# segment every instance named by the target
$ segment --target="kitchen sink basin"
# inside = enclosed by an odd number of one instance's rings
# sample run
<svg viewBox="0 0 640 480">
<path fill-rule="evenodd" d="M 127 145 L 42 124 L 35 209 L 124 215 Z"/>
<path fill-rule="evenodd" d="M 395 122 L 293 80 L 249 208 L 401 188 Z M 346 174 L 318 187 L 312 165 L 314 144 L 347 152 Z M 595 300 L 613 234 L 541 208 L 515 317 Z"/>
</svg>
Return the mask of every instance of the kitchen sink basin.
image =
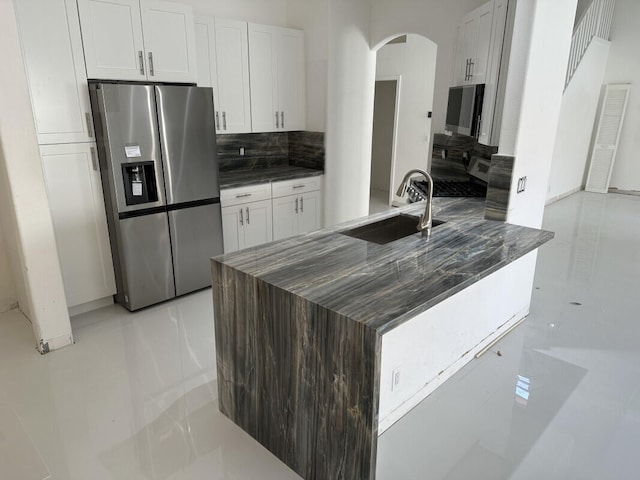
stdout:
<svg viewBox="0 0 640 480">
<path fill-rule="evenodd" d="M 338 233 L 355 238 L 382 245 L 387 244 L 410 235 L 418 233 L 417 226 L 419 219 L 417 216 L 404 214 L 400 214 L 395 216 L 374 222 L 338 232 Z M 432 228 L 445 223 L 438 220 L 432 220 Z"/>
</svg>

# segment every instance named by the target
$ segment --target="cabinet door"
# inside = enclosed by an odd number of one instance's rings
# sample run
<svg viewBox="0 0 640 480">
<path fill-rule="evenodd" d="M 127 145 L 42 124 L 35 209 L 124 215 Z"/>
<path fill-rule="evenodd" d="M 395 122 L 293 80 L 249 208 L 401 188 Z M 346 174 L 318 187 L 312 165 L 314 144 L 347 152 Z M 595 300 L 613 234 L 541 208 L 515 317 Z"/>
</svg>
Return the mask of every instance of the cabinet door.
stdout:
<svg viewBox="0 0 640 480">
<path fill-rule="evenodd" d="M 219 98 L 216 107 L 218 114 L 217 121 L 220 125 L 219 133 L 251 133 L 251 106 L 249 64 L 249 51 L 247 33 L 247 23 L 238 21 L 215 19 L 215 44 L 217 63 L 216 69 Z"/>
<path fill-rule="evenodd" d="M 278 100 L 277 46 L 277 27 L 249 24 L 248 28 L 249 42 L 249 54 L 251 101 L 251 119 L 253 132 L 268 132 L 280 130 L 280 112 Z"/>
<path fill-rule="evenodd" d="M 225 253 L 229 253 L 241 249 L 241 237 L 243 234 L 243 224 L 240 223 L 240 211 L 243 206 L 233 206 L 229 207 L 221 207 L 224 250 Z"/>
<path fill-rule="evenodd" d="M 473 67 L 471 64 L 475 55 L 478 32 L 478 20 L 474 11 L 464 17 L 461 27 L 462 37 L 462 48 L 461 46 L 462 59 L 461 64 L 463 83 L 472 83 L 470 74 Z"/>
<path fill-rule="evenodd" d="M 87 74 L 88 79 L 138 80 L 146 80 L 143 38 L 139 4 L 138 0 L 78 0 L 78 4 Z"/>
<path fill-rule="evenodd" d="M 493 16 L 493 8 L 494 2 L 490 1 L 480 7 L 476 10 L 477 36 L 473 51 L 470 83 L 474 84 L 485 83 L 487 75 L 487 72 L 491 42 L 491 36 Z"/>
<path fill-rule="evenodd" d="M 174 82 L 195 83 L 197 79 L 197 69 L 196 64 L 194 22 L 192 8 L 186 5 L 156 0 L 141 0 L 141 13 L 147 64 L 147 75 L 149 80 L 161 82 Z"/>
<path fill-rule="evenodd" d="M 211 87 L 213 91 L 216 133 L 221 133 L 220 116 L 219 106 L 220 102 L 220 97 L 218 87 L 218 80 L 216 51 L 215 28 L 214 19 L 205 17 L 197 17 L 195 21 L 196 55 L 197 71 L 197 85 L 203 87 Z"/>
<path fill-rule="evenodd" d="M 240 248 L 248 248 L 272 241 L 272 205 L 270 199 L 265 201 L 248 203 L 244 205 L 244 237 Z"/>
<path fill-rule="evenodd" d="M 15 2 L 23 53 L 31 97 L 39 144 L 86 142 L 91 141 L 94 136 L 77 8 L 75 0 L 32 0 Z"/>
<path fill-rule="evenodd" d="M 298 229 L 297 225 L 299 208 L 299 200 L 297 194 L 284 197 L 274 198 L 272 202 L 273 208 L 273 239 L 278 240 L 290 237 L 296 235 Z"/>
<path fill-rule="evenodd" d="M 320 216 L 322 205 L 320 190 L 300 195 L 299 200 L 298 229 L 298 234 L 306 233 L 318 229 L 321 225 Z"/>
<path fill-rule="evenodd" d="M 100 175 L 97 164 L 97 157 L 93 144 L 41 145 L 42 164 L 66 295 L 67 301 L 69 307 L 100 299 L 116 293 L 114 275 Z"/>
<path fill-rule="evenodd" d="M 305 65 L 304 42 L 304 31 L 281 28 L 278 37 L 278 98 L 281 117 L 280 118 L 281 128 L 286 131 L 305 130 Z"/>
</svg>

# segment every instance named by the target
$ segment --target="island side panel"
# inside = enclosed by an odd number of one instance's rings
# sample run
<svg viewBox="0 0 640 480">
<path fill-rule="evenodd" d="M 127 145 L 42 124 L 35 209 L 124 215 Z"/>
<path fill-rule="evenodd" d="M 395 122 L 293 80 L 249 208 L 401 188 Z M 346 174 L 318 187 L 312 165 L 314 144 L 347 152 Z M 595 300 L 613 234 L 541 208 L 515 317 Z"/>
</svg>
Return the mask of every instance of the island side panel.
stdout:
<svg viewBox="0 0 640 480">
<path fill-rule="evenodd" d="M 218 398 L 220 411 L 251 435 L 255 436 L 257 400 L 253 398 L 257 393 L 255 369 L 258 359 L 256 352 L 256 326 L 255 303 L 250 301 L 254 288 L 252 278 L 212 260 L 212 288 L 214 312 Z"/>
<path fill-rule="evenodd" d="M 250 434 L 302 477 L 308 479 L 375 479 L 381 337 L 373 330 L 286 291 L 214 262 L 213 271 L 214 306 L 218 369 L 218 384 L 221 411 Z"/>
</svg>

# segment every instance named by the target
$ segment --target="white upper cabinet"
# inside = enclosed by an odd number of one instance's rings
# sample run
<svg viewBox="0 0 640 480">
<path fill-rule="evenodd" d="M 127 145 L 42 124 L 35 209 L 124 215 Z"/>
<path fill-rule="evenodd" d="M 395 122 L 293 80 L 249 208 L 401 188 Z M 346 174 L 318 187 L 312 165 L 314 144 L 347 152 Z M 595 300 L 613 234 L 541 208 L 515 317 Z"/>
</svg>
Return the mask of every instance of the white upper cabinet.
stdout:
<svg viewBox="0 0 640 480">
<path fill-rule="evenodd" d="M 87 77 L 92 79 L 147 80 L 146 67 L 139 0 L 78 0 L 78 4 L 87 73 Z"/>
<path fill-rule="evenodd" d="M 302 31 L 277 27 L 253 24 L 249 24 L 249 61 L 250 69 L 252 132 L 259 132 L 303 130 L 305 126 L 305 80 L 304 35 Z"/>
<path fill-rule="evenodd" d="M 147 76 L 149 80 L 164 82 L 174 82 L 195 83 L 197 74 L 194 24 L 192 8 L 186 5 L 154 0 L 141 0 L 142 28 L 147 59 Z"/>
<path fill-rule="evenodd" d="M 186 5 L 154 0 L 78 0 L 79 11 L 87 72 L 87 77 L 93 79 L 128 80 L 144 80 L 195 83 L 196 76 L 195 36 L 192 9 Z"/>
<path fill-rule="evenodd" d="M 38 139 L 39 144 L 86 142 L 92 141 L 94 136 L 77 9 L 75 0 L 22 0 L 16 2 L 16 11 L 24 59 L 31 97 Z"/>
<path fill-rule="evenodd" d="M 485 83 L 489 59 L 494 5 L 494 1 L 492 0 L 464 16 L 458 28 L 458 42 L 454 83 L 458 85 Z"/>
<path fill-rule="evenodd" d="M 212 87 L 214 91 L 214 101 L 216 125 L 216 130 L 218 134 L 233 133 L 251 133 L 251 109 L 250 100 L 247 22 L 199 17 L 195 21 L 198 64 L 198 85 Z"/>
</svg>

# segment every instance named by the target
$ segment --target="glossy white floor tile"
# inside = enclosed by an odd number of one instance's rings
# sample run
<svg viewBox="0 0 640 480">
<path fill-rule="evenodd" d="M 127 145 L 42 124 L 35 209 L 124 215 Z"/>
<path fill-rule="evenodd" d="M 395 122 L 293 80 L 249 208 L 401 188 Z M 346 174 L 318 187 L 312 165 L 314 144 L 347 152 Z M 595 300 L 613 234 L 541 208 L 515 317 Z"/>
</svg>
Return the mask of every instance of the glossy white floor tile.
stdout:
<svg viewBox="0 0 640 480">
<path fill-rule="evenodd" d="M 638 278 L 640 263 L 640 197 L 580 193 L 547 207 L 544 227 L 557 233 L 555 239 L 540 250 L 531 315 L 525 322 L 480 359 L 472 362 L 379 438 L 378 478 L 383 480 L 466 479 L 638 479 L 640 434 L 640 341 Z M 217 411 L 211 294 L 208 290 L 132 314 L 116 305 L 72 319 L 76 345 L 41 357 L 36 351 L 30 324 L 14 311 L 0 316 L 0 479 L 48 478 L 65 480 L 140 479 L 286 480 L 300 478 Z M 20 447 L 20 455 L 11 453 L 5 439 Z"/>
</svg>

